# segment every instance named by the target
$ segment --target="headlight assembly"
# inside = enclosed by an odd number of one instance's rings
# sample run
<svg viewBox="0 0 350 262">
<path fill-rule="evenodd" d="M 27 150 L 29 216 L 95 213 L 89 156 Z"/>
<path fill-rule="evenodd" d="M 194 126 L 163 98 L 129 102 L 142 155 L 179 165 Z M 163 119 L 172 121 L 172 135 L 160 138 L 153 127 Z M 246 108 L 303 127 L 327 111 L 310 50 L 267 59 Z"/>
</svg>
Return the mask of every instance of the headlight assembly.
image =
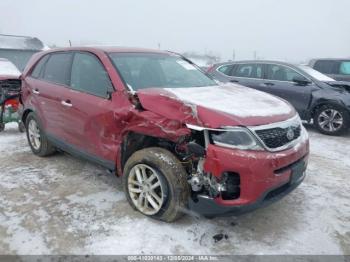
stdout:
<svg viewBox="0 0 350 262">
<path fill-rule="evenodd" d="M 245 150 L 264 150 L 262 146 L 260 144 L 251 133 L 247 129 L 243 128 L 232 128 L 234 129 L 230 129 L 221 131 L 210 131 L 210 135 L 211 139 L 214 144 L 219 146 L 238 149 Z"/>
</svg>

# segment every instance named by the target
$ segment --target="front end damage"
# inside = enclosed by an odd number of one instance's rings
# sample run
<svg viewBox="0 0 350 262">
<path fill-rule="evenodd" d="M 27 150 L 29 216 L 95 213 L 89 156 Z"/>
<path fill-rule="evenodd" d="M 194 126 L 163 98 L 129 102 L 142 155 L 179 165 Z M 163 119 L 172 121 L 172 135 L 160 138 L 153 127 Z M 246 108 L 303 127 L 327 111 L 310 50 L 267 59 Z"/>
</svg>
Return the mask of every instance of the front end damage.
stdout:
<svg viewBox="0 0 350 262">
<path fill-rule="evenodd" d="M 192 129 L 192 139 L 187 145 L 191 165 L 188 169 L 188 181 L 191 186 L 192 190 L 191 198 L 189 202 L 189 208 L 194 212 L 208 217 L 229 215 L 246 213 L 260 207 L 268 205 L 280 199 L 288 194 L 301 184 L 305 177 L 305 171 L 307 166 L 309 149 L 308 136 L 304 128 L 302 126 L 300 135 L 283 150 L 272 151 L 267 149 L 261 150 L 249 150 L 224 146 L 220 145 L 216 145 L 212 138 L 212 133 L 219 130 L 205 129 L 200 131 Z M 202 136 L 203 139 L 197 138 Z"/>
<path fill-rule="evenodd" d="M 154 90 L 148 90 L 147 94 L 132 94 L 131 99 L 133 106 L 129 111 L 121 110 L 123 113 L 127 112 L 128 116 L 124 118 L 123 138 L 119 152 L 118 162 L 119 174 L 122 174 L 123 165 L 132 153 L 144 147 L 158 146 L 168 149 L 180 160 L 188 174 L 187 179 L 191 189 L 191 197 L 189 201 L 189 208 L 196 213 L 207 216 L 225 215 L 243 213 L 268 204 L 281 198 L 298 186 L 304 180 L 309 148 L 307 134 L 298 117 L 289 118 L 294 112 L 287 116 L 288 121 L 279 122 L 273 125 L 261 125 L 249 127 L 209 127 L 208 121 L 204 121 L 198 115 L 198 109 L 204 112 L 205 108 L 197 107 L 195 113 L 192 106 L 166 95 L 160 95 Z M 271 129 L 275 129 L 282 132 L 284 136 L 291 135 L 284 132 L 293 132 L 293 137 L 282 146 L 272 148 L 266 146 L 270 142 L 269 146 L 273 147 L 274 137 L 265 137 L 269 135 L 262 132 L 261 136 L 266 142 L 259 138 L 258 132 Z M 221 142 L 223 138 L 234 144 L 238 136 L 240 145 L 231 145 Z M 222 122 L 227 119 L 225 114 L 223 120 L 217 115 L 215 122 Z M 279 137 L 283 143 L 285 137 Z M 250 142 L 243 142 L 246 138 Z M 123 119 L 119 114 L 118 119 Z"/>
</svg>

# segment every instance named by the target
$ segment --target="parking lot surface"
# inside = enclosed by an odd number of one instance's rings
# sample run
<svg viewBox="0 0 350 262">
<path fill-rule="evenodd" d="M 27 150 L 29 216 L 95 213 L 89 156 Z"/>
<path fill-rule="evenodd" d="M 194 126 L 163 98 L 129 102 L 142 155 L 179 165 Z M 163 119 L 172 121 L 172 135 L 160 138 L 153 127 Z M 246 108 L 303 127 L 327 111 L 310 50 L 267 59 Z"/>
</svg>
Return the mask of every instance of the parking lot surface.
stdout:
<svg viewBox="0 0 350 262">
<path fill-rule="evenodd" d="M 310 127 L 306 127 L 310 133 L 311 153 L 307 176 L 303 184 L 281 201 L 263 209 L 238 217 L 208 219 L 188 216 L 172 224 L 168 224 L 148 219 L 130 208 L 122 191 L 120 179 L 91 164 L 62 153 L 46 158 L 39 158 L 31 153 L 24 134 L 19 134 L 15 125 L 10 125 L 0 136 L 0 254 L 346 254 L 350 255 L 350 134 L 342 137 L 330 137 L 319 134 Z M 228 235 L 216 243 L 213 236 L 219 234 Z"/>
</svg>

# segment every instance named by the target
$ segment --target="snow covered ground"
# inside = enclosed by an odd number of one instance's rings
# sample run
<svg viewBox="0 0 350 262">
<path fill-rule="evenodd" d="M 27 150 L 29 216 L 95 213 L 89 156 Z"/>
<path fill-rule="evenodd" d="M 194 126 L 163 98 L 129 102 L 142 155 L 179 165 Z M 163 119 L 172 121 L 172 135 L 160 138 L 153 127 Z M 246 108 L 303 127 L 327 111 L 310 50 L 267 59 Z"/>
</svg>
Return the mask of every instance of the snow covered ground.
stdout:
<svg viewBox="0 0 350 262">
<path fill-rule="evenodd" d="M 187 216 L 172 225 L 149 219 L 133 211 L 127 203 L 121 188 L 119 179 L 97 167 L 67 155 L 60 154 L 44 159 L 34 156 L 30 151 L 24 135 L 19 133 L 13 124 L 4 133 L 0 133 L 0 254 L 346 254 L 350 255 L 350 134 L 345 137 L 330 137 L 319 134 L 308 126 L 311 142 L 311 154 L 307 178 L 301 186 L 283 200 L 268 207 L 240 217 L 220 218 L 211 220 Z M 219 233 L 227 234 L 228 238 L 215 243 L 213 236 Z"/>
</svg>

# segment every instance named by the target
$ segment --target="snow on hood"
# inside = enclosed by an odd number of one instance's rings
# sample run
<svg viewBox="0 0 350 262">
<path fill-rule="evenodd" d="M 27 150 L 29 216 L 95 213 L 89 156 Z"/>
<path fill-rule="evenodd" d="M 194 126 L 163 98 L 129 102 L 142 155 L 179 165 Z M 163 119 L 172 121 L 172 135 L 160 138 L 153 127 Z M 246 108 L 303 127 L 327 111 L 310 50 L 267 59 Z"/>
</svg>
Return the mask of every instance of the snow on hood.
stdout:
<svg viewBox="0 0 350 262">
<path fill-rule="evenodd" d="M 295 110 L 285 101 L 271 95 L 247 87 L 231 85 L 203 87 L 183 88 L 150 88 L 138 90 L 137 93 L 141 103 L 144 108 L 168 118 L 183 122 L 207 127 L 216 128 L 224 126 L 234 126 L 238 125 L 251 126 L 267 124 L 286 120 L 296 115 Z"/>
<path fill-rule="evenodd" d="M 187 103 L 202 106 L 214 110 L 219 111 L 240 117 L 259 117 L 272 116 L 278 114 L 290 114 L 293 109 L 284 101 L 266 93 L 242 86 L 236 85 L 225 85 L 215 87 L 211 86 L 194 88 L 165 88 L 165 90 L 172 93 L 179 99 Z"/>
<path fill-rule="evenodd" d="M 10 76 L 19 77 L 21 73 L 20 72 L 17 68 L 13 63 L 9 61 L 4 59 L 0 59 L 0 76 Z"/>
</svg>

